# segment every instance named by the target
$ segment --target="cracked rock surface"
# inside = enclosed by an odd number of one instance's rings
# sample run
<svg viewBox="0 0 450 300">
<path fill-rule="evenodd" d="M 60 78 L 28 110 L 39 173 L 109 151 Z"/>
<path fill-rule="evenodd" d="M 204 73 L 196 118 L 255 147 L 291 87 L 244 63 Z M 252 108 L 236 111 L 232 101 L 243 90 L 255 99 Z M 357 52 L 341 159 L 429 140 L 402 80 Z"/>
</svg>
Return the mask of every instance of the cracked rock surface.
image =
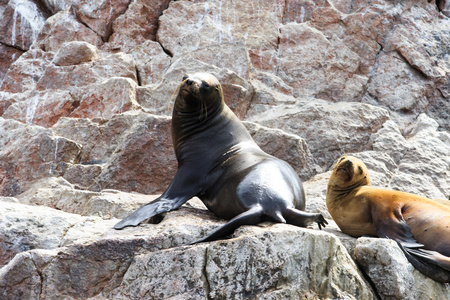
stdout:
<svg viewBox="0 0 450 300">
<path fill-rule="evenodd" d="M 393 242 L 375 238 L 354 239 L 339 231 L 326 209 L 325 194 L 331 166 L 341 154 L 350 153 L 366 162 L 374 186 L 405 191 L 444 201 L 450 197 L 450 1 L 414 1 L 286 0 L 231 1 L 221 0 L 176 1 L 164 0 L 41 0 L 0 0 L 0 299 L 349 299 L 450 299 L 450 285 L 435 282 L 416 271 Z M 185 245 L 207 235 L 226 222 L 211 215 L 196 197 L 179 209 L 138 227 L 115 231 L 111 226 L 140 206 L 156 198 L 168 186 L 177 169 L 170 133 L 173 94 L 185 73 L 208 71 L 220 80 L 227 103 L 263 150 L 290 163 L 303 181 L 307 198 L 307 211 L 322 213 L 331 224 L 324 230 L 266 223 L 239 228 L 229 239 L 192 246 Z"/>
</svg>

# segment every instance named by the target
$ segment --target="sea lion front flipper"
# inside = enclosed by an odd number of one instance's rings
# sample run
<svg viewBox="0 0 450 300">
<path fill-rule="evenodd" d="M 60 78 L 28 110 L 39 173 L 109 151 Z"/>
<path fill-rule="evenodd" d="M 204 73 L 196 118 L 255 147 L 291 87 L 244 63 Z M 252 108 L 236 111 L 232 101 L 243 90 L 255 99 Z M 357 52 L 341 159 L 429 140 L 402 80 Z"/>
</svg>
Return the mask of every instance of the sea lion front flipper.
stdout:
<svg viewBox="0 0 450 300">
<path fill-rule="evenodd" d="M 420 249 L 410 249 L 401 245 L 401 243 L 397 241 L 398 245 L 403 252 L 410 263 L 418 270 L 423 274 L 438 282 L 446 283 L 450 283 L 450 258 L 447 257 L 437 252 L 428 250 Z"/>
<path fill-rule="evenodd" d="M 198 193 L 199 189 L 199 180 L 185 167 L 178 168 L 178 170 L 168 188 L 162 195 L 153 201 L 141 207 L 130 215 L 115 225 L 114 224 L 114 229 L 122 229 L 128 226 L 138 226 L 141 222 L 159 214 L 177 209 Z"/>
<path fill-rule="evenodd" d="M 141 207 L 130 215 L 122 220 L 118 223 L 114 225 L 114 229 L 122 229 L 129 226 L 135 226 L 139 225 L 142 221 L 146 220 L 156 215 L 169 211 L 173 210 L 179 207 L 190 199 L 190 197 L 167 198 L 163 195 L 151 202 Z"/>
<path fill-rule="evenodd" d="M 254 206 L 254 207 L 238 215 L 222 226 L 217 230 L 208 236 L 204 238 L 191 243 L 190 245 L 198 243 L 213 241 L 218 239 L 229 235 L 234 232 L 235 229 L 243 225 L 251 225 L 259 223 L 263 214 L 263 209 L 259 206 Z"/>
<path fill-rule="evenodd" d="M 380 205 L 372 206 L 371 209 L 372 218 L 376 233 L 381 238 L 389 238 L 401 243 L 404 247 L 413 248 L 423 247 L 423 245 L 417 242 L 411 233 L 411 229 L 404 219 L 399 208 L 393 211 L 390 207 L 383 209 L 384 207 Z"/>
</svg>

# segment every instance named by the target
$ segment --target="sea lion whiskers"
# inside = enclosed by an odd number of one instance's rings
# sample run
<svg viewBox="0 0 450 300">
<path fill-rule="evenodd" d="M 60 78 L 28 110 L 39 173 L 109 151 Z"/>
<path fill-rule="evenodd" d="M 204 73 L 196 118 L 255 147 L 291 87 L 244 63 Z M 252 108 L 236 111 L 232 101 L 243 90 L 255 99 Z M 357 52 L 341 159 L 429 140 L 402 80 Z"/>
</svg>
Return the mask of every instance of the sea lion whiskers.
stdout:
<svg viewBox="0 0 450 300">
<path fill-rule="evenodd" d="M 182 85 L 187 81 L 187 78 L 180 83 L 172 94 L 169 100 L 168 105 L 168 113 L 170 113 L 171 112 L 173 108 L 172 101 L 178 94 L 180 90 Z"/>
</svg>

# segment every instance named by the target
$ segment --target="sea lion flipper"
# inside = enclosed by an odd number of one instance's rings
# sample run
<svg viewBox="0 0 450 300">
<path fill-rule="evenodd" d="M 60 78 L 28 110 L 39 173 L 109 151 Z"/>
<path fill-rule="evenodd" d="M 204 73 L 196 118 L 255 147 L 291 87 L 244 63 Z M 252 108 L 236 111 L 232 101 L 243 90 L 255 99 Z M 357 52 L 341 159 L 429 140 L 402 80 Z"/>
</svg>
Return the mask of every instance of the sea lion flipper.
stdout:
<svg viewBox="0 0 450 300">
<path fill-rule="evenodd" d="M 389 238 L 401 243 L 404 247 L 412 248 L 423 247 L 423 245 L 417 242 L 411 233 L 411 229 L 404 219 L 401 213 L 400 209 L 393 211 L 389 209 L 385 210 L 380 206 L 375 206 L 371 208 L 372 218 L 375 229 L 378 236 L 382 238 Z"/>
<path fill-rule="evenodd" d="M 438 252 L 421 249 L 418 250 L 405 247 L 399 242 L 397 241 L 398 245 L 403 252 L 410 263 L 418 270 L 423 274 L 438 282 L 449 283 L 450 281 L 450 258 L 444 256 Z"/>
<path fill-rule="evenodd" d="M 213 233 L 206 237 L 190 244 L 194 244 L 199 243 L 213 241 L 224 237 L 229 235 L 234 232 L 235 229 L 243 225 L 251 225 L 259 223 L 263 214 L 263 208 L 259 206 L 254 206 L 254 207 L 240 214 L 232 219 Z"/>
<path fill-rule="evenodd" d="M 141 222 L 154 216 L 165 212 L 173 210 L 179 207 L 192 197 L 167 198 L 164 194 L 152 202 L 151 202 L 141 207 L 130 215 L 115 225 L 114 224 L 114 229 L 122 229 L 128 226 L 138 226 Z"/>
</svg>

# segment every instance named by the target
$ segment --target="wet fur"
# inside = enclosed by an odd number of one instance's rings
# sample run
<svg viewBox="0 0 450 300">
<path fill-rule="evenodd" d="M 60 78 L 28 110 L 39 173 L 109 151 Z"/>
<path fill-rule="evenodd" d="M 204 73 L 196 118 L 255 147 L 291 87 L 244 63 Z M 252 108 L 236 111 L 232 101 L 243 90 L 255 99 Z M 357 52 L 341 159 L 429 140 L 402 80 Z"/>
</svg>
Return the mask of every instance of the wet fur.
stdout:
<svg viewBox="0 0 450 300">
<path fill-rule="evenodd" d="M 176 209 L 194 196 L 199 197 L 211 212 L 220 217 L 231 220 L 216 231 L 197 242 L 212 241 L 229 235 L 239 226 L 256 224 L 263 220 L 286 223 L 304 227 L 316 222 L 320 228 L 327 223 L 322 215 L 302 211 L 305 207 L 305 197 L 302 185 L 295 171 L 286 163 L 262 151 L 256 144 L 244 126 L 224 102 L 222 88 L 214 76 L 203 73 L 184 76 L 182 82 L 178 88 L 172 116 L 172 136 L 174 148 L 178 163 L 178 170 L 167 190 L 157 199 L 142 207 L 114 226 L 115 230 L 130 226 L 137 226 L 143 221 L 161 213 Z"/>
</svg>

